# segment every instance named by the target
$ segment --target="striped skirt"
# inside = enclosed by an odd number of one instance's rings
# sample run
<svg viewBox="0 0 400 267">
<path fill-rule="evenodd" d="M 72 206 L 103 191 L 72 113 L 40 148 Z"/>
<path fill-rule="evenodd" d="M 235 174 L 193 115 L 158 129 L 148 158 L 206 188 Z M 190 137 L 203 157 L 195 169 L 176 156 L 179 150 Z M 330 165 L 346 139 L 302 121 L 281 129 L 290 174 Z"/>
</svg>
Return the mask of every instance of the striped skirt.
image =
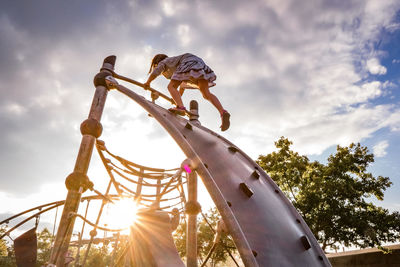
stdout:
<svg viewBox="0 0 400 267">
<path fill-rule="evenodd" d="M 216 75 L 210 67 L 206 65 L 202 59 L 192 54 L 188 54 L 182 58 L 180 62 L 172 76 L 171 79 L 176 80 L 182 81 L 181 87 L 188 89 L 191 88 L 198 88 L 198 80 L 203 79 L 208 81 L 209 87 L 215 86 Z"/>
</svg>

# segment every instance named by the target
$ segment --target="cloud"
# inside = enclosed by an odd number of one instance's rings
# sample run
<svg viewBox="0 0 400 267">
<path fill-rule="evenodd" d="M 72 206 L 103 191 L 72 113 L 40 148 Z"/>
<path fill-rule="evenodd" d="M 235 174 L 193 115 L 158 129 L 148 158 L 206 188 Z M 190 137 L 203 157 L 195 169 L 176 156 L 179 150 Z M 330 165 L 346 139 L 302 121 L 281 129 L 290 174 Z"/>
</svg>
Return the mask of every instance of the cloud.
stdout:
<svg viewBox="0 0 400 267">
<path fill-rule="evenodd" d="M 371 10 L 369 1 L 365 6 L 360 2 L 354 1 L 341 5 L 331 5 L 323 1 L 318 1 L 313 10 L 305 6 L 300 7 L 291 1 L 285 1 L 279 10 L 273 6 L 273 14 L 282 18 L 274 27 L 262 28 L 256 38 L 261 48 L 254 50 L 227 47 L 218 57 L 224 58 L 223 63 L 229 65 L 231 69 L 222 68 L 223 73 L 219 77 L 227 81 L 217 80 L 217 85 L 228 86 L 237 96 L 227 95 L 229 101 L 237 100 L 236 109 L 241 111 L 233 114 L 235 132 L 232 137 L 241 133 L 249 137 L 246 144 L 258 139 L 251 146 L 253 151 L 266 146 L 267 141 L 285 134 L 301 141 L 304 151 L 318 154 L 328 147 L 338 143 L 344 143 L 368 138 L 381 127 L 395 127 L 395 123 L 388 119 L 392 113 L 397 114 L 399 109 L 389 106 L 374 107 L 368 103 L 390 93 L 388 83 L 369 77 L 367 73 L 382 74 L 386 73 L 386 68 L 380 65 L 378 59 L 369 60 L 369 66 L 362 63 L 375 51 L 371 44 L 379 40 L 379 30 L 389 24 L 395 13 L 394 2 L 381 2 L 377 8 L 383 11 L 378 16 L 381 20 L 374 20 L 373 24 L 368 21 Z M 275 16 L 268 16 L 262 19 L 255 12 L 251 19 L 260 21 L 260 26 Z M 373 116 L 375 125 L 368 121 Z M 257 12 L 265 12 L 260 7 Z"/>
<path fill-rule="evenodd" d="M 368 71 L 372 74 L 375 75 L 381 75 L 386 74 L 387 70 L 384 66 L 382 66 L 377 58 L 372 58 L 368 60 L 367 61 L 366 66 Z"/>
<path fill-rule="evenodd" d="M 399 130 L 400 112 L 394 103 L 377 105 L 373 102 L 389 94 L 391 89 L 380 75 L 379 79 L 369 74 L 384 74 L 385 67 L 380 64 L 382 51 L 376 51 L 374 45 L 380 38 L 379 32 L 384 28 L 397 29 L 393 20 L 400 3 L 396 1 L 315 1 L 308 3 L 287 0 L 283 1 L 194 1 L 189 4 L 182 1 L 117 1 L 100 4 L 88 0 L 83 4 L 78 1 L 66 4 L 61 1 L 34 1 L 22 1 L 7 5 L 0 11 L 0 83 L 0 111 L 1 139 L 0 168 L 3 174 L 1 190 L 22 195 L 37 190 L 51 179 L 63 182 L 72 169 L 80 141 L 79 124 L 87 117 L 94 91 L 92 79 L 98 71 L 103 58 L 111 54 L 117 54 L 116 71 L 142 82 L 146 79 L 151 57 L 156 53 L 177 54 L 191 52 L 202 57 L 218 76 L 217 85 L 211 89 L 232 114 L 232 129 L 223 134 L 253 156 L 269 152 L 277 138 L 284 135 L 295 141 L 303 152 L 316 154 L 333 145 L 370 138 L 378 130 L 387 127 L 393 131 Z M 168 156 L 170 150 L 181 157 L 173 142 L 154 121 L 149 122 L 147 114 L 125 97 L 110 91 L 102 120 L 104 130 L 102 137 L 119 151 L 135 158 L 139 163 L 151 165 L 165 164 L 169 167 L 179 160 Z M 193 91 L 184 94 L 185 104 L 193 98 L 199 100 L 202 124 L 217 131 L 220 123 L 218 113 L 213 106 L 202 99 L 200 93 Z M 166 81 L 158 77 L 153 86 L 166 93 Z M 129 86 L 135 91 L 148 96 L 142 89 Z M 136 156 L 142 150 L 147 151 L 146 155 Z M 160 106 L 170 107 L 165 102 L 159 101 Z"/>
<path fill-rule="evenodd" d="M 389 146 L 389 142 L 386 140 L 382 141 L 380 141 L 380 142 L 373 146 L 373 153 L 375 156 L 376 157 L 384 157 L 387 153 L 387 151 L 386 151 Z"/>
<path fill-rule="evenodd" d="M 189 25 L 181 24 L 182 25 L 178 25 L 177 31 L 178 37 L 180 40 L 182 46 L 184 47 L 190 44 L 191 40 L 190 35 L 190 27 Z"/>
</svg>

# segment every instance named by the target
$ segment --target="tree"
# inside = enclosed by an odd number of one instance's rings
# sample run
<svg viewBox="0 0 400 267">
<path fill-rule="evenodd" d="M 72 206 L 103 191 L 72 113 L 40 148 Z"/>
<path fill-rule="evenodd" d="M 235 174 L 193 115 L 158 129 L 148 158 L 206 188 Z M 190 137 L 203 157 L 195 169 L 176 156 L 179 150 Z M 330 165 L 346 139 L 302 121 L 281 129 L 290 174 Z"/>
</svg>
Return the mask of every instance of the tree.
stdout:
<svg viewBox="0 0 400 267">
<path fill-rule="evenodd" d="M 109 266 L 111 262 L 111 255 L 108 247 L 105 243 L 101 245 L 93 245 L 90 250 L 86 264 L 86 266 L 90 267 L 101 266 Z"/>
<path fill-rule="evenodd" d="M 8 246 L 7 242 L 3 239 L 0 239 L 0 266 L 8 267 L 15 266 L 16 266 L 14 253 L 13 246 Z M 0 227 L 0 235 L 5 233 L 6 231 L 6 229 L 2 227 Z"/>
<path fill-rule="evenodd" d="M 1 239 L 0 240 L 0 257 L 4 257 L 7 256 L 8 252 L 7 251 L 7 245 L 5 240 Z M 0 228 L 0 234 L 1 234 L 5 233 L 6 229 L 2 228 Z"/>
<path fill-rule="evenodd" d="M 386 209 L 376 206 L 366 200 L 373 196 L 379 200 L 383 200 L 385 190 L 392 184 L 388 177 L 375 176 L 368 171 L 368 167 L 374 160 L 373 154 L 369 153 L 368 148 L 353 143 L 347 147 L 338 146 L 335 154 L 328 157 L 327 163 L 323 164 L 317 161 L 311 162 L 306 156 L 300 155 L 290 149 L 292 142 L 282 136 L 275 144 L 279 151 L 264 155 L 260 155 L 257 162 L 271 177 L 284 192 L 303 217 L 321 245 L 324 251 L 329 247 L 335 249 L 338 245 L 364 247 L 381 246 L 383 242 L 393 242 L 399 239 L 400 223 L 400 214 L 396 212 L 391 213 Z"/>
<path fill-rule="evenodd" d="M 38 239 L 37 247 L 38 251 L 37 252 L 37 259 L 36 266 L 42 266 L 48 261 L 50 257 L 52 241 L 53 241 L 54 237 L 47 228 L 45 228 L 38 234 L 37 241 Z"/>
<path fill-rule="evenodd" d="M 212 247 L 215 235 L 213 230 L 215 230 L 217 226 L 220 216 L 216 208 L 214 208 L 204 215 L 205 218 L 198 220 L 197 244 L 198 252 L 198 256 L 204 260 Z M 210 265 L 208 266 L 215 266 L 220 263 L 225 263 L 229 256 L 229 253 L 233 253 L 236 249 L 234 244 L 232 240 L 227 233 L 223 232 L 220 240 L 218 244 L 212 254 L 209 261 Z M 175 244 L 179 253 L 182 258 L 186 256 L 186 222 L 182 222 L 178 227 L 174 234 Z"/>
</svg>

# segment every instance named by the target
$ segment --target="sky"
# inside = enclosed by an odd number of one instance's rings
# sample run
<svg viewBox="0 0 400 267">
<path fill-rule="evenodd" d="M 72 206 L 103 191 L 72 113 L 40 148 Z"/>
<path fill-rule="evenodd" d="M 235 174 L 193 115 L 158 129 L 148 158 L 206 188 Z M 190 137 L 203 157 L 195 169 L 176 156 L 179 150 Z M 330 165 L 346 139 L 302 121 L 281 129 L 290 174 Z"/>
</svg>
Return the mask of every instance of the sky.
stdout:
<svg viewBox="0 0 400 267">
<path fill-rule="evenodd" d="M 0 3 L 0 199 L 0 219 L 40 204 L 65 199 L 66 191 L 63 181 L 73 169 L 81 140 L 80 123 L 87 118 L 94 92 L 93 79 L 106 56 L 117 55 L 116 72 L 142 82 L 146 80 L 151 59 L 157 52 L 173 56 L 188 52 L 199 55 L 217 74 L 216 86 L 211 89 L 231 115 L 231 128 L 226 132 L 219 132 L 220 119 L 217 110 L 195 90 L 185 93 L 183 100 L 188 105 L 192 98 L 199 102 L 202 125 L 222 134 L 253 158 L 270 153 L 274 150 L 274 144 L 282 135 L 294 142 L 293 150 L 322 162 L 335 150 L 337 145 L 346 146 L 353 142 L 359 142 L 375 154 L 375 161 L 369 170 L 375 174 L 389 177 L 394 184 L 386 192 L 384 201 L 371 200 L 392 211 L 400 211 L 400 70 L 400 2 L 395 0 L 317 0 L 191 1 L 174 0 L 146 1 L 63 1 L 55 0 L 17 1 L 5 0 Z M 186 157 L 164 130 L 137 105 L 116 91 L 110 91 L 102 119 L 103 131 L 101 139 L 105 141 L 109 150 L 134 162 L 152 167 L 171 168 L 178 167 Z M 93 154 L 88 176 L 100 191 L 108 181 L 97 155 Z M 167 80 L 160 76 L 151 86 L 167 94 Z M 124 84 L 148 98 L 149 94 L 138 87 Z M 168 102 L 158 101 L 159 105 L 169 108 Z M 200 195 L 206 195 L 204 187 Z"/>
</svg>

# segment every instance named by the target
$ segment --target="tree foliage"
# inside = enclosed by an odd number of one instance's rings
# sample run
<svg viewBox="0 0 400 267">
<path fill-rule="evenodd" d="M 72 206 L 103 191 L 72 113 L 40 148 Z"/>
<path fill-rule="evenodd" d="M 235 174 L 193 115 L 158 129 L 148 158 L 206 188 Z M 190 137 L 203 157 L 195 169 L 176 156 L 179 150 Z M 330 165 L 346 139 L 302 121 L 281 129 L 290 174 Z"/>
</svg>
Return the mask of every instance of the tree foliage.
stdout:
<svg viewBox="0 0 400 267">
<path fill-rule="evenodd" d="M 37 261 L 36 265 L 37 267 L 42 266 L 48 261 L 50 257 L 52 241 L 53 241 L 54 237 L 47 228 L 44 228 L 37 236 L 37 250 L 38 248 L 37 257 Z"/>
<path fill-rule="evenodd" d="M 13 246 L 11 246 L 7 243 L 5 239 L 0 239 L 0 266 L 1 266 L 7 267 L 16 266 L 14 252 Z M 6 229 L 2 227 L 0 229 L 0 234 L 4 234 L 6 231 Z"/>
<path fill-rule="evenodd" d="M 259 156 L 257 162 L 271 177 L 284 192 L 303 217 L 325 251 L 329 247 L 335 249 L 338 245 L 364 247 L 380 246 L 384 242 L 392 242 L 399 239 L 400 221 L 400 214 L 396 212 L 391 213 L 386 209 L 377 206 L 366 200 L 373 196 L 379 200 L 383 200 L 385 190 L 392 184 L 388 177 L 375 176 L 367 170 L 370 164 L 374 162 L 374 155 L 368 152 L 368 148 L 353 143 L 347 147 L 337 146 L 337 153 L 328 157 L 326 165 L 316 161 L 311 162 L 307 157 L 291 150 L 292 142 L 282 136 L 275 144 L 279 151 Z"/>
<path fill-rule="evenodd" d="M 198 250 L 198 254 L 200 258 L 204 260 L 212 247 L 215 235 L 214 231 L 217 227 L 220 216 L 216 208 L 212 208 L 208 213 L 204 214 L 204 218 L 198 218 L 197 246 Z M 220 240 L 218 244 L 212 254 L 208 262 L 211 263 L 207 266 L 215 266 L 226 262 L 229 256 L 229 253 L 233 253 L 236 249 L 234 244 L 232 240 L 227 233 L 223 232 Z M 178 227 L 174 234 L 175 244 L 179 253 L 182 258 L 184 258 L 186 254 L 186 222 L 182 222 Z"/>
</svg>

